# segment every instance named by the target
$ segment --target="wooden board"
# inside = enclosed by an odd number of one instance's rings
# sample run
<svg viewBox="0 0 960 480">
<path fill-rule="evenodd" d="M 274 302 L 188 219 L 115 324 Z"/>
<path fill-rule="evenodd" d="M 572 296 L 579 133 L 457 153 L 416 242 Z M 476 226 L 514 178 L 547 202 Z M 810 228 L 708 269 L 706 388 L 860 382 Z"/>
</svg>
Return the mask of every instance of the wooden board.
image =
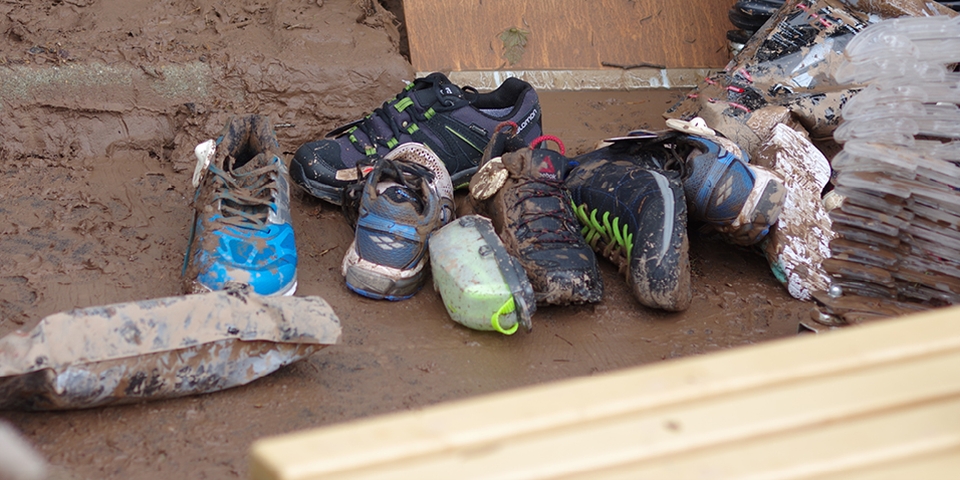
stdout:
<svg viewBox="0 0 960 480">
<path fill-rule="evenodd" d="M 643 64 L 659 65 L 665 68 L 722 68 L 730 58 L 725 33 L 734 28 L 726 14 L 736 0 L 539 0 L 517 1 L 489 0 L 404 0 L 404 11 L 412 65 L 417 72 L 440 71 L 501 70 L 603 69 L 605 64 L 627 66 Z M 512 65 L 503 58 L 504 48 L 499 34 L 512 27 L 529 32 L 521 59 Z"/>
<path fill-rule="evenodd" d="M 960 347 L 960 306 L 816 335 L 810 335 L 596 376 L 571 380 L 262 440 L 253 445 L 251 475 L 256 479 L 489 478 L 831 478 L 954 478 L 960 461 Z"/>
</svg>

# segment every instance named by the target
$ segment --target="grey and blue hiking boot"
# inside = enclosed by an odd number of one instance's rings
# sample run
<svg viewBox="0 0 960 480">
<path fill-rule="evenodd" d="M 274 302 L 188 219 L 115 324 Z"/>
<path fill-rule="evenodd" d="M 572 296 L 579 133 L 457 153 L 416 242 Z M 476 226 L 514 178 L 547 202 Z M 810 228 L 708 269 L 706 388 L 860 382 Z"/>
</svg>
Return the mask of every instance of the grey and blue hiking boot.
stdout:
<svg viewBox="0 0 960 480">
<path fill-rule="evenodd" d="M 399 145 L 410 142 L 422 143 L 431 148 L 444 162 L 455 186 L 464 185 L 476 170 L 482 151 L 498 124 L 505 121 L 516 122 L 520 135 L 529 142 L 541 134 L 541 111 L 537 94 L 531 85 L 516 78 L 509 78 L 493 92 L 479 93 L 471 87 L 460 88 L 449 81 L 443 74 L 434 73 L 407 85 L 405 90 L 362 119 L 334 130 L 323 139 L 305 143 L 297 150 L 291 164 L 291 179 L 313 196 L 339 205 L 346 182 L 337 178 L 337 171 L 351 168 L 364 159 L 369 161 L 383 156 Z"/>
<path fill-rule="evenodd" d="M 682 311 L 689 307 L 692 297 L 690 286 L 689 245 L 687 235 L 687 209 L 679 172 L 665 168 L 671 161 L 669 151 L 662 147 L 662 142 L 654 142 L 647 148 L 643 142 L 617 141 L 610 145 L 574 158 L 575 167 L 565 181 L 586 241 L 598 253 L 618 265 L 637 299 L 645 306 L 671 311 Z"/>
<path fill-rule="evenodd" d="M 691 219 L 704 222 L 712 227 L 731 243 L 746 246 L 756 244 L 765 238 L 778 218 L 786 196 L 786 190 L 782 180 L 777 173 L 759 166 L 749 164 L 745 154 L 733 153 L 740 147 L 723 147 L 724 138 L 683 135 L 677 138 L 677 151 L 685 160 L 683 183 Z"/>
<path fill-rule="evenodd" d="M 280 148 L 268 118 L 257 115 L 234 117 L 227 123 L 218 139 L 205 142 L 197 147 L 198 164 L 194 176 L 194 185 L 197 189 L 194 201 L 195 213 L 183 270 L 186 291 L 192 293 L 224 289 L 229 283 L 249 284 L 258 295 L 293 295 L 297 286 L 297 252 L 289 205 L 289 190 L 286 167 L 281 157 Z"/>
<path fill-rule="evenodd" d="M 490 218 L 507 251 L 523 265 L 534 291 L 536 302 L 541 305 L 559 305 L 600 302 L 603 292 L 602 278 L 599 272 L 595 254 L 584 241 L 572 209 L 569 196 L 563 186 L 563 178 L 567 171 L 568 159 L 559 152 L 540 148 L 527 147 L 509 130 L 498 128 L 484 154 L 481 170 L 471 181 L 470 190 L 478 211 Z"/>
<path fill-rule="evenodd" d="M 428 148 L 418 144 L 406 144 L 384 158 L 377 160 L 363 182 L 357 212 L 356 235 L 343 260 L 341 270 L 347 285 L 354 292 L 374 299 L 401 300 L 412 297 L 422 286 L 426 277 L 428 260 L 427 249 L 430 235 L 452 219 L 452 198 L 445 198 L 453 189 L 446 171 L 441 166 L 439 171 L 430 169 L 440 163 Z M 411 157 L 431 157 L 435 160 L 418 158 L 413 162 Z"/>
</svg>

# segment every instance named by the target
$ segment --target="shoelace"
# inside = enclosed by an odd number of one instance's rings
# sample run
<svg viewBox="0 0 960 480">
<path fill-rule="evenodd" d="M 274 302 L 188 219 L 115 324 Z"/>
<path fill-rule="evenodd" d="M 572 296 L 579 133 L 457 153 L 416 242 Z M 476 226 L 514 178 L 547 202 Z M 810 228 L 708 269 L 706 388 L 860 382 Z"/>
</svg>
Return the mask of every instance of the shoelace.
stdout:
<svg viewBox="0 0 960 480">
<path fill-rule="evenodd" d="M 374 166 L 379 162 L 384 162 L 386 166 L 382 167 L 381 179 L 388 178 L 395 180 L 405 188 L 415 191 L 419 190 L 419 185 L 415 183 L 417 178 L 425 178 L 428 183 L 433 182 L 435 175 L 429 168 L 418 164 L 403 161 L 391 160 L 383 158 L 378 158 L 374 160 L 361 160 L 356 166 L 358 173 L 358 180 L 348 185 L 343 192 L 342 211 L 348 221 L 352 225 L 356 225 L 360 202 L 366 183 L 366 176 L 372 173 Z"/>
<path fill-rule="evenodd" d="M 356 129 L 363 133 L 367 140 L 390 149 L 399 144 L 399 139 L 403 134 L 402 129 L 408 134 L 412 134 L 419 129 L 416 123 L 432 118 L 436 113 L 453 109 L 456 103 L 452 100 L 445 101 L 441 100 L 441 84 L 438 78 L 427 77 L 417 79 L 393 99 L 384 103 L 349 131 L 351 143 L 355 148 L 369 156 L 376 155 L 376 145 L 362 145 L 359 139 L 352 134 Z M 418 90 L 417 86 L 424 83 L 430 84 L 436 99 L 435 103 L 421 113 L 413 109 L 409 113 L 414 122 L 404 126 L 398 115 L 414 104 L 409 92 Z M 393 138 L 385 139 L 375 133 L 372 121 L 375 116 L 380 119 L 390 128 Z M 466 94 L 477 95 L 478 93 L 473 87 L 465 86 L 460 89 Z"/>
<path fill-rule="evenodd" d="M 548 198 L 553 200 L 554 208 L 546 211 L 530 212 L 524 211 L 519 217 L 517 223 L 532 223 L 540 219 L 553 218 L 560 224 L 560 228 L 556 230 L 528 227 L 527 229 L 535 239 L 540 239 L 543 235 L 550 234 L 559 236 L 552 242 L 563 243 L 577 243 L 580 239 L 574 234 L 577 230 L 568 217 L 565 207 L 568 201 L 562 189 L 562 182 L 546 179 L 534 179 L 526 178 L 519 181 L 516 188 L 518 193 L 516 202 L 514 203 L 513 208 L 520 206 L 524 201 L 539 198 Z"/>
<path fill-rule="evenodd" d="M 598 210 L 594 209 L 587 215 L 587 205 L 578 205 L 571 203 L 578 219 L 583 226 L 581 231 L 587 244 L 617 265 L 623 270 L 629 263 L 631 257 L 633 245 L 633 234 L 628 232 L 628 226 L 619 224 L 620 217 L 614 217 L 611 223 L 610 218 L 610 212 L 604 212 L 601 219 L 597 219 Z"/>
<path fill-rule="evenodd" d="M 241 228 L 249 228 L 261 231 L 268 229 L 267 221 L 274 194 L 277 189 L 276 180 L 269 174 L 273 168 L 269 165 L 247 172 L 230 174 L 212 165 L 207 170 L 215 176 L 214 181 L 216 185 L 215 199 L 220 200 L 220 208 L 222 215 L 220 221 L 229 225 Z M 243 185 L 242 179 L 254 178 L 255 180 L 251 185 Z"/>
</svg>

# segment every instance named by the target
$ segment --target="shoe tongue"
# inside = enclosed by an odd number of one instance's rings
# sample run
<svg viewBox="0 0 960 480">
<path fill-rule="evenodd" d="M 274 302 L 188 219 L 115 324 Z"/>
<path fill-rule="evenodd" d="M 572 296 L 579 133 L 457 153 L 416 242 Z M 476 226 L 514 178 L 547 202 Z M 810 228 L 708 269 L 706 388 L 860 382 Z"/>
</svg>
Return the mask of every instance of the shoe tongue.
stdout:
<svg viewBox="0 0 960 480">
<path fill-rule="evenodd" d="M 563 174 L 566 163 L 566 159 L 557 152 L 549 150 L 540 150 L 525 148 L 515 152 L 509 153 L 502 156 L 503 163 L 512 176 L 546 180 L 559 181 L 563 179 Z"/>
<path fill-rule="evenodd" d="M 424 87 L 411 93 L 416 99 L 419 104 L 424 107 L 428 107 L 438 103 L 446 107 L 456 108 L 470 102 L 465 97 L 462 89 L 448 80 L 445 76 L 438 74 L 427 78 L 432 78 L 437 81 L 435 89 L 433 83 L 426 83 Z"/>
<path fill-rule="evenodd" d="M 260 180 L 255 176 L 243 176 L 243 175 L 268 165 L 269 164 L 267 157 L 264 153 L 260 153 L 248 160 L 238 167 L 235 162 L 231 169 L 232 173 L 238 176 L 237 178 L 238 182 L 241 186 L 247 186 L 255 184 Z"/>
<path fill-rule="evenodd" d="M 411 204 L 418 214 L 422 214 L 423 210 L 423 203 L 410 188 L 404 186 L 393 182 L 383 182 L 377 186 L 378 193 L 383 196 L 389 199 L 393 203 L 398 205 L 407 204 Z"/>
</svg>

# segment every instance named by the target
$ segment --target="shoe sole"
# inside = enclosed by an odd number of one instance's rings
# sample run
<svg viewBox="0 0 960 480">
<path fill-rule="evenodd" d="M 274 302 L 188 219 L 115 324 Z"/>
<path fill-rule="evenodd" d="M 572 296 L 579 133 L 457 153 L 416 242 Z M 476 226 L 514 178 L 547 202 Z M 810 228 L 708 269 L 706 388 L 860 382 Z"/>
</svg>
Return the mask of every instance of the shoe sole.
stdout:
<svg viewBox="0 0 960 480">
<path fill-rule="evenodd" d="M 395 301 L 408 299 L 418 292 L 424 284 L 426 267 L 429 258 L 425 255 L 414 269 L 401 270 L 376 264 L 360 258 L 357 253 L 354 241 L 350 246 L 344 258 L 341 270 L 348 288 L 354 292 L 369 298 Z"/>
<path fill-rule="evenodd" d="M 687 236 L 686 209 L 682 186 L 678 182 L 673 183 L 661 173 L 649 171 L 659 190 L 659 198 L 649 197 L 650 205 L 656 205 L 658 199 L 662 208 L 642 212 L 654 218 L 660 214 L 660 228 L 654 230 L 655 234 L 647 239 L 640 240 L 641 248 L 634 248 L 630 266 L 628 282 L 631 286 L 637 299 L 645 306 L 670 311 L 682 311 L 688 308 L 692 300 L 689 255 L 689 241 Z"/>
<path fill-rule="evenodd" d="M 303 168 L 299 163 L 291 162 L 289 172 L 290 177 L 293 183 L 299 187 L 305 192 L 310 195 L 338 206 L 342 205 L 342 198 L 343 188 L 328 185 L 306 178 Z"/>
<path fill-rule="evenodd" d="M 328 202 L 338 206 L 342 206 L 342 195 L 345 188 L 332 186 L 306 178 L 302 166 L 295 162 L 291 162 L 289 175 L 292 181 L 305 192 L 314 197 Z M 455 190 L 468 186 L 471 178 L 477 171 L 479 167 L 472 167 L 451 175 L 451 182 Z"/>
<path fill-rule="evenodd" d="M 298 281 L 296 277 L 294 277 L 293 281 L 289 283 L 284 287 L 276 292 L 261 296 L 294 296 L 298 286 Z M 187 294 L 204 293 L 210 293 L 215 290 L 195 280 L 189 282 L 189 286 L 187 289 Z"/>
</svg>

